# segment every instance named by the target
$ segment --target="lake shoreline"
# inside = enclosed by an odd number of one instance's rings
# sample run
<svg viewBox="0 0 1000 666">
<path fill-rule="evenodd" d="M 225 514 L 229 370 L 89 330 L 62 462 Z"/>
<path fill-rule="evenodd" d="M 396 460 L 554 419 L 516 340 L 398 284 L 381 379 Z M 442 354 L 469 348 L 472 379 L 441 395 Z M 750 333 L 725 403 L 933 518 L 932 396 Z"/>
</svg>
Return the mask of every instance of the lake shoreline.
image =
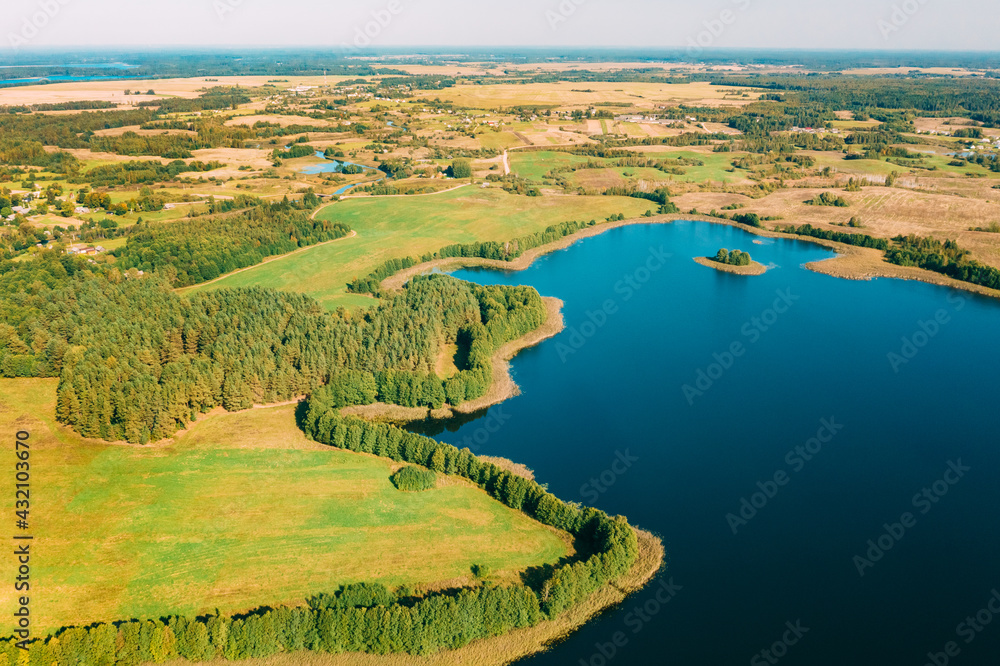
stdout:
<svg viewBox="0 0 1000 666">
<path fill-rule="evenodd" d="M 464 403 L 460 406 L 431 410 L 425 407 L 406 407 L 381 403 L 346 407 L 341 410 L 342 414 L 366 419 L 402 423 L 408 423 L 420 421 L 450 419 L 457 415 L 468 415 L 487 409 L 518 395 L 521 391 L 510 373 L 510 362 L 520 351 L 534 346 L 561 333 L 565 328 L 563 313 L 564 302 L 554 297 L 542 297 L 547 317 L 541 326 L 519 338 L 505 344 L 495 352 L 492 358 L 493 369 L 491 385 L 484 396 Z"/>
<path fill-rule="evenodd" d="M 680 221 L 706 222 L 734 227 L 756 236 L 809 242 L 836 251 L 837 256 L 805 264 L 806 268 L 817 273 L 850 280 L 870 280 L 878 278 L 888 278 L 917 281 L 966 291 L 1000 299 L 1000 291 L 958 280 L 921 268 L 900 266 L 886 262 L 881 251 L 871 248 L 863 248 L 829 240 L 746 226 L 730 220 L 702 215 L 673 214 L 600 223 L 552 242 L 527 251 L 512 261 L 459 257 L 433 260 L 419 264 L 388 277 L 380 283 L 384 290 L 399 289 L 413 277 L 434 270 L 448 271 L 466 268 L 486 268 L 510 272 L 517 272 L 528 268 L 537 258 L 568 247 L 583 239 L 592 237 L 613 229 L 640 224 L 668 224 Z"/>
<path fill-rule="evenodd" d="M 578 605 L 553 619 L 544 621 L 533 627 L 515 630 L 504 635 L 476 640 L 458 649 L 445 650 L 426 656 L 399 654 L 378 655 L 358 653 L 332 654 L 309 652 L 284 653 L 265 658 L 243 660 L 247 666 L 403 666 L 417 664 L 432 666 L 458 666 L 462 664 L 480 664 L 484 666 L 502 666 L 548 650 L 603 612 L 620 605 L 632 595 L 642 590 L 664 568 L 665 550 L 661 540 L 653 533 L 633 527 L 639 542 L 638 557 L 630 570 L 621 578 L 604 586 Z M 208 666 L 223 666 L 233 662 L 218 659 L 202 663 Z M 182 666 L 191 663 L 183 660 L 164 661 L 164 666 Z"/>
</svg>

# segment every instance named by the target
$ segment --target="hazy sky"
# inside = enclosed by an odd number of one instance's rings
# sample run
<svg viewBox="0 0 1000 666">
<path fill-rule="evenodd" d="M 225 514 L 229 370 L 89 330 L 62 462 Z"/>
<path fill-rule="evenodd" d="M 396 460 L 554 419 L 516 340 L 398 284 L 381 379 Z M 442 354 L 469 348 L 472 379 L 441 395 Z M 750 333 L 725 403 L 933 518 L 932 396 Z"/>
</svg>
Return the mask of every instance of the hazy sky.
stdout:
<svg viewBox="0 0 1000 666">
<path fill-rule="evenodd" d="M 996 0 L 841 0 L 832 3 L 807 0 L 505 0 L 489 2 L 470 0 L 70 0 L 3 0 L 1 49 L 78 45 L 116 46 L 123 45 L 304 45 L 336 46 L 353 43 L 367 27 L 373 46 L 426 45 L 500 45 L 714 47 L 997 50 L 1000 21 Z"/>
</svg>

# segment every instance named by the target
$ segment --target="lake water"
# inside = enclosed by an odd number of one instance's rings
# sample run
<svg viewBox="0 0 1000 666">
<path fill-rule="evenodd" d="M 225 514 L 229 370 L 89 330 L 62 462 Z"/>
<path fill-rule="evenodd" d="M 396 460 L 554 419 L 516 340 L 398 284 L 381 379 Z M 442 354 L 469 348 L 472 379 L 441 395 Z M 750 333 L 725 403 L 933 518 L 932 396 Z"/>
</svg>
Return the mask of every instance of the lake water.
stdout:
<svg viewBox="0 0 1000 666">
<path fill-rule="evenodd" d="M 0 79 L 0 86 L 9 85 L 29 85 L 43 83 L 100 81 L 105 80 L 125 80 L 131 78 L 127 76 L 99 75 L 51 75 L 53 76 L 12 79 Z M 97 69 L 128 70 L 138 66 L 121 63 L 104 63 L 102 64 L 68 65 L 10 65 L 0 67 L 0 69 L 13 69 L 27 67 L 42 67 L 82 69 Z"/>
<path fill-rule="evenodd" d="M 315 156 L 319 158 L 324 159 L 323 163 L 308 166 L 301 169 L 300 172 L 313 175 L 323 173 L 338 173 L 345 165 L 352 165 L 361 167 L 366 171 L 376 171 L 371 167 L 334 159 L 325 159 L 325 153 L 321 151 L 316 151 Z"/>
<path fill-rule="evenodd" d="M 591 504 L 662 536 L 669 566 L 652 584 L 546 653 L 522 661 L 533 666 L 592 664 L 800 664 L 812 666 L 924 664 L 953 641 L 951 664 L 1000 664 L 1000 620 L 987 608 L 1000 584 L 1000 450 L 997 433 L 999 302 L 921 283 L 890 280 L 853 282 L 813 273 L 801 265 L 831 254 L 813 243 L 779 240 L 756 246 L 755 237 L 735 228 L 702 222 L 618 228 L 542 258 L 521 273 L 462 270 L 456 276 L 484 284 L 528 284 L 565 301 L 566 332 L 516 356 L 512 367 L 523 393 L 484 416 L 436 435 L 446 442 L 527 464 L 560 498 Z M 744 249 L 773 270 L 758 278 L 729 275 L 693 263 L 694 256 L 714 255 L 720 247 Z"/>
</svg>

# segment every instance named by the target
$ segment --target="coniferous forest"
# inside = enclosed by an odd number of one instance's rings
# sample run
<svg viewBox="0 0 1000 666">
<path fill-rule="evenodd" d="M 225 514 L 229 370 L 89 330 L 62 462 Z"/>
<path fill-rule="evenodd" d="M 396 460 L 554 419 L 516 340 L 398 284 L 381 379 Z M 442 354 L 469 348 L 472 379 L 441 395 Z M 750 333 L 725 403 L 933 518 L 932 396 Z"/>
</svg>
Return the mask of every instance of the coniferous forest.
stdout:
<svg viewBox="0 0 1000 666">
<path fill-rule="evenodd" d="M 420 595 L 363 583 L 320 592 L 300 607 L 263 608 L 245 615 L 124 621 L 63 629 L 52 638 L 23 645 L 32 664 L 136 664 L 178 658 L 235 660 L 296 651 L 429 654 L 552 619 L 629 570 L 637 557 L 636 534 L 624 520 L 559 500 L 538 484 L 456 448 L 388 425 L 341 417 L 339 408 L 378 401 L 408 406 L 459 405 L 486 393 L 492 378 L 492 356 L 500 346 L 537 328 L 546 320 L 543 301 L 533 288 L 473 285 L 442 275 L 418 277 L 368 311 L 326 313 L 307 296 L 260 288 L 221 290 L 180 297 L 171 284 L 210 277 L 203 266 L 231 270 L 254 244 L 279 252 L 296 246 L 287 236 L 301 234 L 314 242 L 347 229 L 321 227 L 288 202 L 134 233 L 113 267 L 46 251 L 29 261 L 0 263 L 0 371 L 7 377 L 58 377 L 57 419 L 87 437 L 143 443 L 168 436 L 216 405 L 232 410 L 309 395 L 300 425 L 309 437 L 327 445 L 408 463 L 406 478 L 396 479 L 401 490 L 431 488 L 435 473 L 463 476 L 505 505 L 575 536 L 577 556 L 514 585 L 482 582 L 472 587 Z M 437 353 L 443 343 L 454 343 L 465 353 L 457 374 L 444 381 L 433 372 Z M 0 642 L 0 652 L 13 664 L 22 652 L 15 638 Z M 153 272 L 140 277 L 133 269 L 141 266 Z"/>
</svg>

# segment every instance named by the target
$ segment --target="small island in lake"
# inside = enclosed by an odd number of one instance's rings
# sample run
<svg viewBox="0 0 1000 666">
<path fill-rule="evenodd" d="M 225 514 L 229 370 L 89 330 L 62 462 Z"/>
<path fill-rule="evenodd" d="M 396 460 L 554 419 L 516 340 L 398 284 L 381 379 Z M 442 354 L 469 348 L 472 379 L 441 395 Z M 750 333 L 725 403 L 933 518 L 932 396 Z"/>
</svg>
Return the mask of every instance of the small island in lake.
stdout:
<svg viewBox="0 0 1000 666">
<path fill-rule="evenodd" d="M 742 275 L 761 275 L 765 273 L 767 268 L 761 264 L 752 260 L 748 253 L 738 250 L 729 251 L 723 247 L 714 257 L 694 257 L 697 263 L 726 272 Z"/>
</svg>

